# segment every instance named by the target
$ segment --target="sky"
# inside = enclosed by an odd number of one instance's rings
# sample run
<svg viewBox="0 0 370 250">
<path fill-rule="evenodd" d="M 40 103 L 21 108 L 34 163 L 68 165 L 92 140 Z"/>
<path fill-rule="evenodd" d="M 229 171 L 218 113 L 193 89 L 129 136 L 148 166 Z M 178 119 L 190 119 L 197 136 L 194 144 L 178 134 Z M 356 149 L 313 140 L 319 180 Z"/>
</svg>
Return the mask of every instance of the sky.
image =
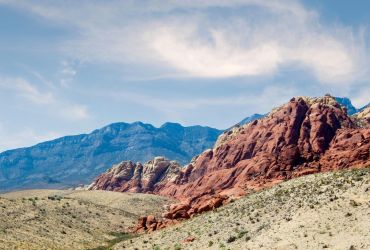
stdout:
<svg viewBox="0 0 370 250">
<path fill-rule="evenodd" d="M 265 113 L 289 100 L 293 96 L 321 96 L 327 94 L 349 97 L 357 108 L 369 103 L 370 83 L 370 1 L 321 0 L 281 0 L 277 1 L 237 0 L 125 0 L 121 1 L 73 0 L 56 1 L 44 0 L 0 0 L 0 151 L 26 146 L 65 135 L 87 133 L 111 123 L 141 121 L 158 126 L 169 121 L 189 125 L 203 125 L 224 129 L 255 113 Z"/>
</svg>

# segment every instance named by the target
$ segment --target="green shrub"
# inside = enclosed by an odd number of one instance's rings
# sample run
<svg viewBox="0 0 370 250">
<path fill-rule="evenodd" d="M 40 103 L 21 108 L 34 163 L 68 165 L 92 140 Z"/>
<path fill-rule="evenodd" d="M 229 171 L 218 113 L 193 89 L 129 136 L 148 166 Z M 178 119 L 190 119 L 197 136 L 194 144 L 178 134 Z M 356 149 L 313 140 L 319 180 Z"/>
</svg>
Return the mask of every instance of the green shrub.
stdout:
<svg viewBox="0 0 370 250">
<path fill-rule="evenodd" d="M 180 244 L 176 243 L 178 244 L 175 244 L 174 249 L 175 250 L 181 250 L 182 249 Z"/>
<path fill-rule="evenodd" d="M 245 230 L 243 230 L 239 232 L 237 237 L 240 238 L 241 238 L 249 232 Z"/>
</svg>

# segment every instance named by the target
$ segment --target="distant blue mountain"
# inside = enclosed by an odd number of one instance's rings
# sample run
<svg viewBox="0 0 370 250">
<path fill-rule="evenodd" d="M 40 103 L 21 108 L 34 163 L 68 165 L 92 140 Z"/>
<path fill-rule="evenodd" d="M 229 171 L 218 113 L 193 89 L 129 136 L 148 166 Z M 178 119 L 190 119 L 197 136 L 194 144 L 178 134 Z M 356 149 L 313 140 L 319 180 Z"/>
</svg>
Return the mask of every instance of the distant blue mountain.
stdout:
<svg viewBox="0 0 370 250">
<path fill-rule="evenodd" d="M 88 183 L 99 174 L 103 172 L 114 164 L 124 160 L 139 161 L 144 162 L 156 156 L 161 156 L 178 161 L 183 164 L 189 162 L 193 156 L 199 154 L 207 148 L 211 148 L 219 135 L 223 131 L 212 128 L 197 126 L 184 127 L 176 123 L 165 123 L 159 128 L 139 122 L 129 123 L 115 123 L 94 131 L 92 133 L 73 136 L 68 136 L 29 147 L 7 151 L 0 154 L 0 190 L 5 190 L 31 188 L 63 188 L 82 183 Z"/>
<path fill-rule="evenodd" d="M 235 125 L 239 125 L 241 126 L 248 123 L 258 119 L 262 118 L 266 116 L 266 114 L 252 114 L 254 115 L 245 118 Z"/>
<path fill-rule="evenodd" d="M 350 99 L 346 97 L 335 97 L 336 101 L 343 106 L 346 107 L 347 111 L 348 116 L 349 115 L 352 115 L 358 112 L 359 110 L 355 108 L 352 104 Z"/>
</svg>

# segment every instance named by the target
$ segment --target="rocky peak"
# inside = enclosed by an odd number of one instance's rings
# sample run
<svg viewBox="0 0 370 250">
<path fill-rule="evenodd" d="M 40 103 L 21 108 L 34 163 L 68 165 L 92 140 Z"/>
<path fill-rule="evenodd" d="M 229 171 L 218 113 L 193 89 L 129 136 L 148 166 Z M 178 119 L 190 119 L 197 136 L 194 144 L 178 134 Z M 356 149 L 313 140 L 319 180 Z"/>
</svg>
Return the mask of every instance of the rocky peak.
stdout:
<svg viewBox="0 0 370 250">
<path fill-rule="evenodd" d="M 287 103 L 272 110 L 265 119 L 262 118 L 243 125 L 234 127 L 220 135 L 213 148 L 216 148 L 230 140 L 234 139 L 238 134 L 245 133 L 245 129 L 248 127 L 257 125 L 259 122 L 263 122 L 267 120 L 274 120 L 274 123 L 279 124 L 291 117 L 296 126 L 303 122 L 303 119 L 306 119 L 305 124 L 308 125 L 310 119 L 325 119 L 325 121 L 329 121 L 331 127 L 335 130 L 342 125 L 337 122 L 346 122 L 345 126 L 352 127 L 351 121 L 347 115 L 344 107 L 339 104 L 334 97 L 327 95 L 323 97 L 294 97 Z M 336 115 L 327 117 L 328 113 Z"/>
</svg>

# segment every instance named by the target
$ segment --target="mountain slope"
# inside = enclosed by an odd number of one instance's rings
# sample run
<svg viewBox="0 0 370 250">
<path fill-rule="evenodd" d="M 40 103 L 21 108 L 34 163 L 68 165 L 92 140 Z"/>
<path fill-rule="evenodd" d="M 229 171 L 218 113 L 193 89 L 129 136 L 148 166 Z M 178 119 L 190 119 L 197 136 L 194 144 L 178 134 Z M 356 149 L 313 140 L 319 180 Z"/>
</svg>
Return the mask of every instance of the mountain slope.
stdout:
<svg viewBox="0 0 370 250">
<path fill-rule="evenodd" d="M 330 96 L 316 98 L 304 97 L 292 98 L 289 102 L 275 109 L 266 117 L 225 132 L 220 136 L 213 149 L 207 150 L 198 156 L 188 165 L 184 168 L 179 170 L 175 168 L 170 171 L 172 178 L 154 178 L 149 190 L 142 190 L 146 192 L 150 192 L 182 200 L 182 205 L 171 207 L 165 218 L 171 220 L 181 218 L 188 218 L 197 213 L 206 211 L 226 203 L 231 197 L 240 196 L 251 191 L 271 186 L 284 180 L 308 174 L 348 168 L 362 168 L 370 165 L 370 129 L 365 127 L 358 127 L 347 114 L 346 110 Z M 94 189 L 106 189 L 118 191 L 130 191 L 130 189 L 121 189 L 128 183 L 143 186 L 142 179 L 135 179 L 137 174 L 127 179 L 119 177 L 126 173 L 131 166 L 129 163 L 114 174 L 110 171 L 99 176 L 89 188 Z M 163 167 L 159 164 L 149 168 L 151 172 L 162 171 Z M 158 221 L 158 227 L 163 225 Z"/>
<path fill-rule="evenodd" d="M 306 176 L 287 181 L 266 190 L 254 192 L 223 207 L 200 215 L 176 225 L 149 234 L 145 234 L 135 239 L 118 244 L 114 249 L 247 249 L 279 249 L 283 250 L 304 249 L 335 249 L 339 250 L 358 249 L 370 249 L 370 215 L 369 211 L 370 197 L 370 168 L 365 169 L 333 172 Z"/>
<path fill-rule="evenodd" d="M 212 147 L 221 131 L 213 128 L 197 126 L 185 127 L 175 123 L 165 123 L 159 128 L 139 122 L 130 124 L 124 123 L 116 123 L 94 131 L 92 133 L 74 136 L 69 136 L 46 142 L 27 148 L 23 148 L 4 152 L 0 154 L 0 190 L 7 190 L 19 188 L 67 187 L 82 183 L 88 183 L 95 176 L 104 171 L 114 163 L 124 160 L 141 161 L 146 161 L 158 155 L 162 155 L 183 163 L 188 162 L 194 156 L 208 148 Z"/>
</svg>

